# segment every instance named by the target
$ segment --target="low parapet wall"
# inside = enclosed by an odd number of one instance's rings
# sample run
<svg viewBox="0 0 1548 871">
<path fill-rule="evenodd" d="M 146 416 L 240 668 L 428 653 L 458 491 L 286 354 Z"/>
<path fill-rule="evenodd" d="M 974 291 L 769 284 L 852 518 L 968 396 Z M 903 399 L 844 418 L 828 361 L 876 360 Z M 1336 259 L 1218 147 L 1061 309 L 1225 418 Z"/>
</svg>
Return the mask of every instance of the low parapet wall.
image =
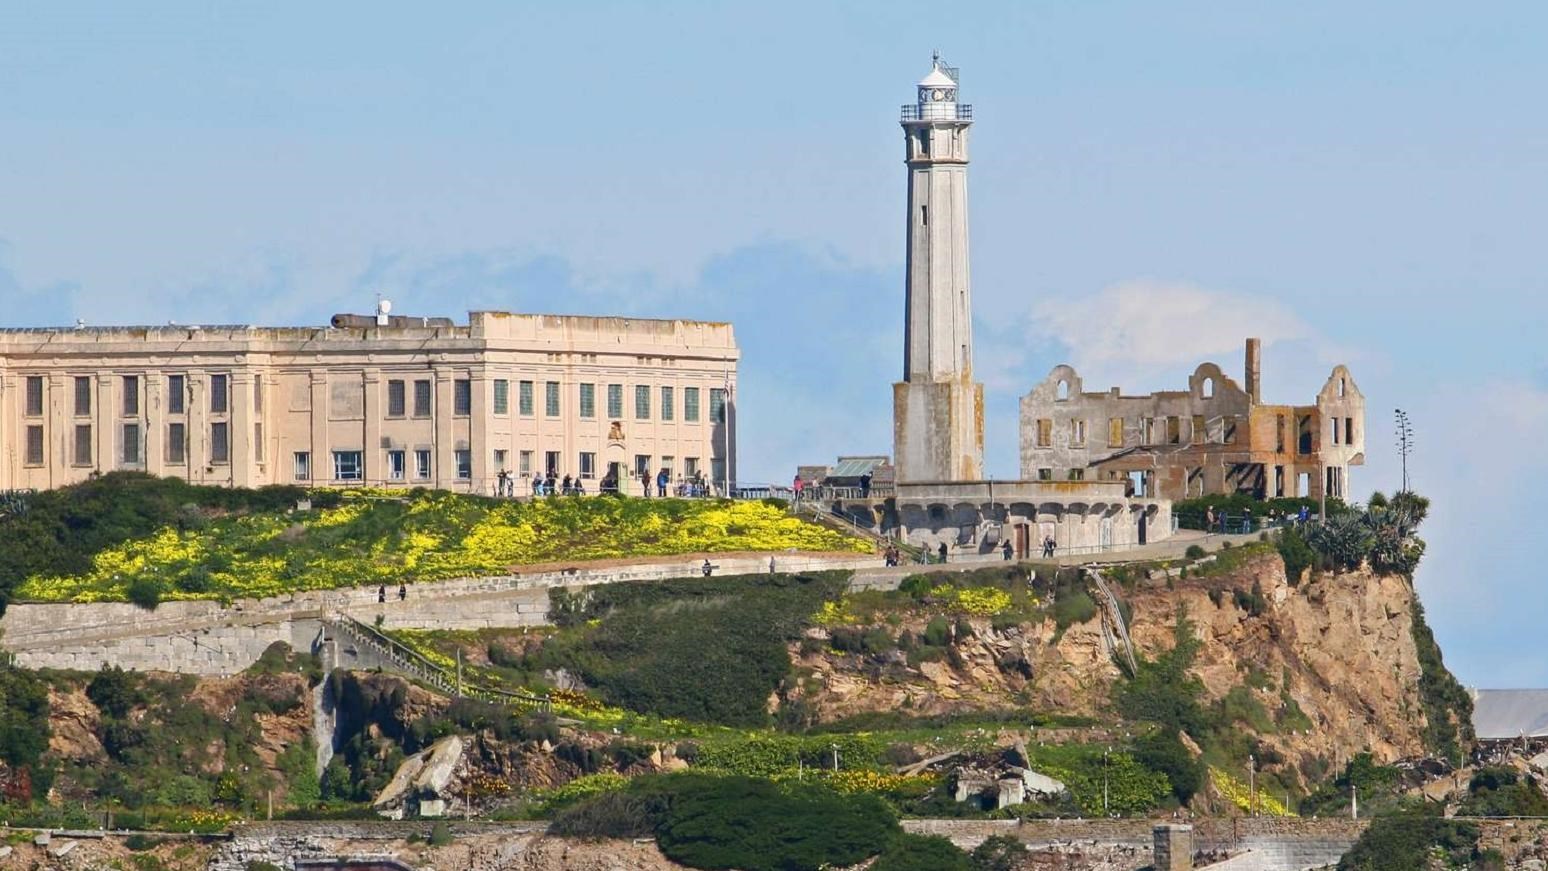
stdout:
<svg viewBox="0 0 1548 871">
<path fill-rule="evenodd" d="M 1369 822 L 1344 819 L 1262 818 L 1200 818 L 1183 820 L 1193 826 L 1193 846 L 1196 851 L 1217 852 L 1251 852 L 1259 869 L 1294 869 L 1317 867 L 1333 862 L 1356 841 Z M 904 820 L 904 829 L 914 833 L 944 836 L 968 850 L 994 835 L 1012 836 L 1036 849 L 1084 845 L 1151 849 L 1156 819 L 962 820 L 934 820 Z"/>
<path fill-rule="evenodd" d="M 551 588 L 702 576 L 702 558 L 449 580 L 408 585 L 406 600 L 397 600 L 395 584 L 387 589 L 387 602 L 379 602 L 377 587 L 310 591 L 256 600 L 167 602 L 150 611 L 127 603 L 11 604 L 0 621 L 0 643 L 22 667 L 94 670 L 106 663 L 127 669 L 169 671 L 206 675 L 234 674 L 250 666 L 274 641 L 284 641 L 298 649 L 307 650 L 320 633 L 322 617 L 339 613 L 389 629 L 466 630 L 545 625 Z M 775 554 L 710 557 L 717 575 L 754 574 L 771 571 L 794 572 L 861 569 L 881 563 L 874 555 Z"/>
</svg>

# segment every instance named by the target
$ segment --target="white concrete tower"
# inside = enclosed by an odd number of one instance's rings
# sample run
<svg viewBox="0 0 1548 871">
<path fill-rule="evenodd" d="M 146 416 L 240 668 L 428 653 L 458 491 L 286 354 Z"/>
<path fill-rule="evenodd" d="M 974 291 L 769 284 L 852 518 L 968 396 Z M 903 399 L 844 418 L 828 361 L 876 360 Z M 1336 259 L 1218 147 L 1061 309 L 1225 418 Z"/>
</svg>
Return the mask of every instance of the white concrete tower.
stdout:
<svg viewBox="0 0 1548 871">
<path fill-rule="evenodd" d="M 958 102 L 957 70 L 944 66 L 937 54 L 932 71 L 917 85 L 917 103 L 901 107 L 908 173 L 908 234 L 903 381 L 894 385 L 894 445 L 898 482 L 980 480 L 983 473 L 983 386 L 972 380 L 972 337 L 966 178 L 972 107 Z"/>
</svg>

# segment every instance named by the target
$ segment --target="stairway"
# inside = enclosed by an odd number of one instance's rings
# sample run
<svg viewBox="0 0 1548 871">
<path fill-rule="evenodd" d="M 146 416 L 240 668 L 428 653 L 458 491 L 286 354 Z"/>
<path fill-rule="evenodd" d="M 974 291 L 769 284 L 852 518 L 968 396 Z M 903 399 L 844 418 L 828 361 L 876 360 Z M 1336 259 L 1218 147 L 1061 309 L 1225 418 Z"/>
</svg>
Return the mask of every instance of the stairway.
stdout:
<svg viewBox="0 0 1548 871">
<path fill-rule="evenodd" d="M 474 698 L 494 704 L 525 710 L 551 711 L 551 699 L 547 696 L 487 687 L 464 680 L 375 628 L 342 613 L 323 618 L 324 625 L 339 639 L 346 639 L 357 647 L 371 652 L 384 669 L 396 672 L 454 697 Z"/>
<path fill-rule="evenodd" d="M 1138 670 L 1136 657 L 1118 599 L 1099 571 L 1093 566 L 1086 566 L 1085 571 L 1097 593 L 1098 603 L 1102 613 L 1103 630 L 1110 648 L 1115 656 L 1122 655 L 1127 665 L 1131 676 L 1136 675 Z"/>
</svg>

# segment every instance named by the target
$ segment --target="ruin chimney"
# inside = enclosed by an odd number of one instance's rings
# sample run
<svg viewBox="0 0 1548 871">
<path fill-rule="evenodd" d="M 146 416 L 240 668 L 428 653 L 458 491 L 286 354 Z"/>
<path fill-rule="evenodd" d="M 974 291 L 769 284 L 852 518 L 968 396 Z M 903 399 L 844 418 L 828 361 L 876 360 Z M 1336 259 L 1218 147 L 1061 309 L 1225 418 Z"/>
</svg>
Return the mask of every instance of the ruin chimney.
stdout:
<svg viewBox="0 0 1548 871">
<path fill-rule="evenodd" d="M 1246 342 L 1245 361 L 1245 373 L 1246 391 L 1251 402 L 1256 403 L 1261 402 L 1261 340 L 1257 338 L 1248 338 Z"/>
</svg>

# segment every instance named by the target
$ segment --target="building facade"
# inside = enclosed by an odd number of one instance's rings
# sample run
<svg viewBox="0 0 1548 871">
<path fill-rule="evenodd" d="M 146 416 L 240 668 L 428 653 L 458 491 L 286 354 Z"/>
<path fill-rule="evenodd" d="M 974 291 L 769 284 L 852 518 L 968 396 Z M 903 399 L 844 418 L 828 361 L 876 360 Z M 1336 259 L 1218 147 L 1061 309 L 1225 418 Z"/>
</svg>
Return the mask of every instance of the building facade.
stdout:
<svg viewBox="0 0 1548 871">
<path fill-rule="evenodd" d="M 1350 467 L 1365 463 L 1365 401 L 1347 367 L 1336 366 L 1311 405 L 1265 405 L 1261 400 L 1261 343 L 1255 338 L 1246 340 L 1245 389 L 1213 363 L 1204 363 L 1193 372 L 1186 390 L 1156 392 L 1145 396 L 1122 396 L 1117 387 L 1105 392 L 1084 392 L 1081 377 L 1071 366 L 1059 366 L 1020 400 L 1021 475 L 1038 481 L 1123 481 L 1132 495 L 1178 500 L 1210 494 L 1246 493 L 1259 498 L 1296 497 L 1348 497 Z"/>
<path fill-rule="evenodd" d="M 673 481 L 701 476 L 719 486 L 736 479 L 735 390 L 739 353 L 730 323 L 474 312 L 465 327 L 446 319 L 340 315 L 327 327 L 187 326 L 0 330 L 0 489 L 51 489 L 114 470 L 135 470 L 202 483 L 243 486 L 285 483 L 425 487 L 494 494 L 499 471 L 512 473 L 522 494 L 537 474 L 578 475 L 591 493 L 610 475 L 631 489 L 665 469 Z"/>
<path fill-rule="evenodd" d="M 972 378 L 972 338 L 966 178 L 972 107 L 958 102 L 957 70 L 943 66 L 937 55 L 931 72 L 916 85 L 916 102 L 901 108 L 908 174 L 907 257 L 905 299 L 904 379 L 894 385 L 894 453 L 899 482 L 979 480 L 983 474 L 983 386 Z"/>
</svg>

